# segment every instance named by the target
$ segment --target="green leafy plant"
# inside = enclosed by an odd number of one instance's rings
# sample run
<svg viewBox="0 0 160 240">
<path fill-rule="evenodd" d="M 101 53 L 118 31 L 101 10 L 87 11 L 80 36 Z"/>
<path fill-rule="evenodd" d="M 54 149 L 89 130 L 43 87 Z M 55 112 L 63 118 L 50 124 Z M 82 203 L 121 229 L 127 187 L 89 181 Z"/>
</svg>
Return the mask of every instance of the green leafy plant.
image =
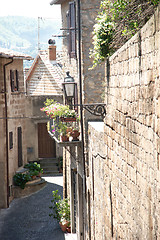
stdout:
<svg viewBox="0 0 160 240">
<path fill-rule="evenodd" d="M 43 169 L 39 166 L 41 165 L 36 162 L 31 162 L 27 164 L 23 167 L 27 169 L 28 169 L 30 173 L 35 171 L 39 173 L 43 173 Z"/>
<path fill-rule="evenodd" d="M 155 7 L 157 6 L 160 0 L 103 0 L 100 5 L 101 12 L 99 12 L 93 30 L 93 49 L 90 50 L 90 57 L 93 58 L 93 66 L 91 69 L 111 55 L 139 30 L 146 22 L 149 18 L 149 17 L 153 15 Z"/>
<path fill-rule="evenodd" d="M 35 170 L 31 170 L 30 169 L 29 174 L 31 177 L 36 176 L 40 175 L 39 174 L 39 171 Z"/>
<path fill-rule="evenodd" d="M 31 180 L 31 178 L 30 174 L 26 174 L 18 173 L 13 176 L 13 180 L 15 185 L 20 187 L 20 188 L 24 189 L 27 182 Z"/>
<path fill-rule="evenodd" d="M 58 169 L 59 171 L 63 169 L 63 157 L 61 156 L 59 157 L 58 158 L 58 164 L 57 162 Z"/>
<path fill-rule="evenodd" d="M 58 190 L 52 192 L 53 196 L 53 199 L 51 200 L 52 204 L 53 205 L 48 208 L 52 209 L 53 213 L 49 214 L 49 216 L 51 216 L 56 219 L 58 220 L 58 222 L 64 223 L 68 222 L 68 225 L 70 225 L 70 206 L 68 202 L 68 199 L 67 198 L 63 199 L 62 200 L 60 195 L 58 195 Z"/>
</svg>

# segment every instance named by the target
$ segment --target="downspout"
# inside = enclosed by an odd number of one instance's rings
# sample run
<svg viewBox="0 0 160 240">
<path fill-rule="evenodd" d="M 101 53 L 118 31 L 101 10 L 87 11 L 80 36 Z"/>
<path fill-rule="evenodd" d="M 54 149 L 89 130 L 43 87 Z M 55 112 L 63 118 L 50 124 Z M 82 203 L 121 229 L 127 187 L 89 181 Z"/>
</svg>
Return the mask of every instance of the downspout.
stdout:
<svg viewBox="0 0 160 240">
<path fill-rule="evenodd" d="M 6 79 L 6 66 L 12 63 L 13 62 L 13 58 L 12 57 L 11 61 L 3 65 L 4 79 L 4 88 L 5 104 L 5 114 L 6 130 L 6 162 L 7 178 L 7 207 L 9 207 L 9 159 L 8 146 L 9 148 L 8 143 L 8 111 L 7 98 L 7 94 Z"/>
<path fill-rule="evenodd" d="M 82 154 L 83 170 L 84 177 L 83 181 L 85 194 L 85 199 L 86 197 L 86 176 L 85 161 L 84 144 L 84 125 L 83 112 L 82 95 L 82 74 L 81 57 L 81 21 L 80 4 L 80 0 L 77 0 L 77 4 L 78 8 L 77 10 L 78 16 L 78 52 L 79 56 L 78 60 L 79 66 L 79 78 L 80 94 L 80 110 L 81 126 L 81 130 L 82 146 Z"/>
</svg>

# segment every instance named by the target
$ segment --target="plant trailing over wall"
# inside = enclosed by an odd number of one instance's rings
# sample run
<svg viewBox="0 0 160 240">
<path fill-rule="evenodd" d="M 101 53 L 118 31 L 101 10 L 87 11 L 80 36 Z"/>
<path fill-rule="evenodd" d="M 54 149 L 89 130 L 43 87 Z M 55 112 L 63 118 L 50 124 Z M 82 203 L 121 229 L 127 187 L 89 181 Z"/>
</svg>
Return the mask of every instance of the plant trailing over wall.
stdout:
<svg viewBox="0 0 160 240">
<path fill-rule="evenodd" d="M 90 52 L 90 55 L 93 59 L 93 66 L 92 68 L 109 56 L 120 47 L 140 29 L 146 22 L 151 16 L 154 12 L 155 7 L 157 6 L 160 0 L 102 0 L 100 7 L 101 11 L 97 16 L 93 31 L 93 48 Z"/>
</svg>

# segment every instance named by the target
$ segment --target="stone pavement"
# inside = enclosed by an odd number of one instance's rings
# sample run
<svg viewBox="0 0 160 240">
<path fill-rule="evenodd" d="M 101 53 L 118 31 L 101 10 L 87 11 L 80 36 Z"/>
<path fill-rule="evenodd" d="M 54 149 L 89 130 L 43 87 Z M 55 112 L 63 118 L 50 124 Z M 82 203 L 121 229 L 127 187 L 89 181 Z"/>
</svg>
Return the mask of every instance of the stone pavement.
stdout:
<svg viewBox="0 0 160 240">
<path fill-rule="evenodd" d="M 76 240 L 76 234 L 64 234 L 61 230 L 59 225 L 56 219 L 49 217 L 50 210 L 49 207 L 51 204 L 52 195 L 52 191 L 59 189 L 58 190 L 60 195 L 62 195 L 63 189 L 62 185 L 63 181 L 63 177 L 55 176 L 57 177 L 44 177 L 47 182 L 45 187 L 39 191 L 27 197 L 16 199 L 12 201 L 9 208 L 0 210 L 0 240 Z"/>
</svg>

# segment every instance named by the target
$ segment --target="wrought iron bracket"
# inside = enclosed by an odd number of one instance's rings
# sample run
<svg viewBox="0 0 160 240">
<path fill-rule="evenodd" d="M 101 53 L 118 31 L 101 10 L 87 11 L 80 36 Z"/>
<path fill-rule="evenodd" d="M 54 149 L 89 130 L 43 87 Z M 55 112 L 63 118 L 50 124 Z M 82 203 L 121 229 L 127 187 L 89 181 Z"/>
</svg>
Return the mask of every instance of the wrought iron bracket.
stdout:
<svg viewBox="0 0 160 240">
<path fill-rule="evenodd" d="M 80 106 L 81 109 L 85 109 L 86 110 L 90 113 L 96 116 L 100 116 L 104 118 L 106 115 L 106 104 L 100 103 L 95 103 L 91 104 L 76 104 L 73 106 Z"/>
</svg>

